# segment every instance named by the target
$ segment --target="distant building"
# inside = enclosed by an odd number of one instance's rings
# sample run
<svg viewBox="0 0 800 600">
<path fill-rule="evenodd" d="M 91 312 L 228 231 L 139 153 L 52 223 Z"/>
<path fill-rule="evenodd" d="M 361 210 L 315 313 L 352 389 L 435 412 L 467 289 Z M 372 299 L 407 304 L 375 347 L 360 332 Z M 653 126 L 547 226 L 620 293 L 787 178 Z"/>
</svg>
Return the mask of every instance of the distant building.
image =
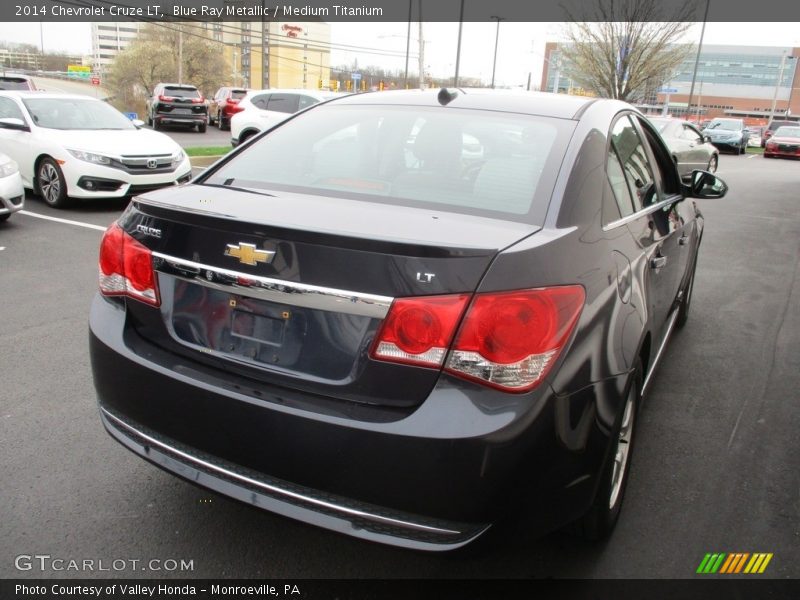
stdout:
<svg viewBox="0 0 800 600">
<path fill-rule="evenodd" d="M 202 35 L 217 43 L 227 65 L 226 80 L 231 85 L 253 88 L 292 88 L 317 89 L 322 81 L 322 87 L 328 87 L 330 78 L 330 24 L 319 21 L 305 22 L 241 21 L 204 22 L 181 23 L 185 35 Z M 122 23 L 92 23 L 93 66 L 96 72 L 104 73 L 113 62 L 117 54 L 126 48 L 137 36 L 144 23 L 126 22 Z"/>
<path fill-rule="evenodd" d="M 209 38 L 220 43 L 226 62 L 230 67 L 230 84 L 253 88 L 282 88 L 317 89 L 321 81 L 323 87 L 329 87 L 330 71 L 330 24 L 319 21 L 305 22 L 243 21 L 231 22 L 223 21 L 198 24 Z"/>
<path fill-rule="evenodd" d="M 745 119 L 749 125 L 764 125 L 768 121 L 777 86 L 775 117 L 782 118 L 800 118 L 800 48 L 708 45 L 704 45 L 701 51 L 691 108 L 688 104 L 696 53 L 692 54 L 679 68 L 674 77 L 666 82 L 665 86 L 678 91 L 669 95 L 668 113 L 677 116 L 705 119 L 726 116 Z M 542 90 L 553 91 L 556 85 L 560 93 L 567 93 L 573 86 L 567 68 L 555 69 L 561 59 L 557 43 L 548 43 L 546 47 L 546 60 L 542 77 Z M 650 112 L 662 111 L 667 95 L 653 90 L 642 98 L 639 107 Z M 782 60 L 784 67 L 780 82 L 778 81 Z"/>
<path fill-rule="evenodd" d="M 137 36 L 144 23 L 131 21 L 113 22 L 92 23 L 91 27 L 92 41 L 92 66 L 95 72 L 104 74 L 120 52 L 126 49 Z"/>
</svg>

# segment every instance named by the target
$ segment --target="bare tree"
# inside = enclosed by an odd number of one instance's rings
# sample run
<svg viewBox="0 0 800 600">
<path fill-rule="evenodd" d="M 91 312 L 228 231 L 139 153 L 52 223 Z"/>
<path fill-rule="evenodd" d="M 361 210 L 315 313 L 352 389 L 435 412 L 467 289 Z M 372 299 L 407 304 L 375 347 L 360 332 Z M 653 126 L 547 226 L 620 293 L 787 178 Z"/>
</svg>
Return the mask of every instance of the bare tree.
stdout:
<svg viewBox="0 0 800 600">
<path fill-rule="evenodd" d="M 564 60 L 562 67 L 565 73 L 581 86 L 603 96 L 627 101 L 637 99 L 662 86 L 672 78 L 680 64 L 695 51 L 692 44 L 678 43 L 695 19 L 695 3 L 689 0 L 677 5 L 670 3 L 671 13 L 664 13 L 662 0 L 597 0 L 593 14 L 582 13 L 581 21 L 567 9 L 570 23 L 564 31 L 568 42 L 559 48 Z"/>
</svg>

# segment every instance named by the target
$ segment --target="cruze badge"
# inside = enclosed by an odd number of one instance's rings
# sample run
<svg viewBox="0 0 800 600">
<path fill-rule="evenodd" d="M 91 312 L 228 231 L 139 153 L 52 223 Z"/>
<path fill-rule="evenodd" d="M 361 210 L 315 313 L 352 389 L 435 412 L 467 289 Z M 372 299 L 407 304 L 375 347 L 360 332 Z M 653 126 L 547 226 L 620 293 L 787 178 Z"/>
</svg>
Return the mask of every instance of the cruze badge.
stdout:
<svg viewBox="0 0 800 600">
<path fill-rule="evenodd" d="M 254 244 L 244 243 L 239 243 L 238 245 L 228 244 L 224 254 L 238 259 L 240 263 L 254 266 L 258 263 L 270 263 L 277 252 L 259 249 Z"/>
</svg>

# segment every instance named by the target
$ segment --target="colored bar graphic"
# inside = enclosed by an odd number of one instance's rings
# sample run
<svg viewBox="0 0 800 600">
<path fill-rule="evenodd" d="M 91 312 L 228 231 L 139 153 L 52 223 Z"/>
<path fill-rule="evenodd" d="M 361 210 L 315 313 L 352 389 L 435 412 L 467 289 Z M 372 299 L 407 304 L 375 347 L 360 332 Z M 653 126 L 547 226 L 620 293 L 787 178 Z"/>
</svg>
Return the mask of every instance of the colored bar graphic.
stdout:
<svg viewBox="0 0 800 600">
<path fill-rule="evenodd" d="M 760 574 L 765 572 L 767 566 L 773 557 L 773 553 L 706 553 L 696 571 L 699 574 L 737 574 L 742 573 L 743 568 L 745 574 Z"/>
</svg>

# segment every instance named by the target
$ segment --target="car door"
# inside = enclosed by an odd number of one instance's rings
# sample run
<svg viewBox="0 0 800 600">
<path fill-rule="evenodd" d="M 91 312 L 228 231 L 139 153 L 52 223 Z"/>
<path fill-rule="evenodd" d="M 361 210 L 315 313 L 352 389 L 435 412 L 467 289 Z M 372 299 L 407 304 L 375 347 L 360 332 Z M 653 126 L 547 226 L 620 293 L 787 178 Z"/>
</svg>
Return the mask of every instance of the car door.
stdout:
<svg viewBox="0 0 800 600">
<path fill-rule="evenodd" d="M 681 134 L 681 136 L 687 145 L 686 156 L 686 171 L 681 171 L 681 175 L 689 175 L 693 169 L 706 169 L 710 158 L 710 154 L 709 150 L 705 145 L 702 135 L 689 124 L 683 124 Z"/>
<path fill-rule="evenodd" d="M 35 147 L 32 131 L 24 131 L 16 129 L 0 128 L 0 152 L 6 154 L 18 163 L 20 174 L 26 187 L 32 187 L 33 177 L 33 163 L 35 156 Z M 13 118 L 22 120 L 30 129 L 31 121 L 16 100 L 9 97 L 0 97 L 0 118 Z"/>
<path fill-rule="evenodd" d="M 649 128 L 644 129 L 641 120 L 635 114 L 623 113 L 612 125 L 610 136 L 611 146 L 619 158 L 625 178 L 625 183 L 633 203 L 633 214 L 623 220 L 642 251 L 634 269 L 635 274 L 640 280 L 639 285 L 645 292 L 647 306 L 654 332 L 660 342 L 667 329 L 666 325 L 678 290 L 681 258 L 677 217 L 671 206 L 676 199 L 673 192 L 679 180 L 669 152 Z M 658 162 L 653 152 L 652 143 L 656 143 Z M 669 181 L 664 177 L 664 170 L 668 173 Z"/>
</svg>

